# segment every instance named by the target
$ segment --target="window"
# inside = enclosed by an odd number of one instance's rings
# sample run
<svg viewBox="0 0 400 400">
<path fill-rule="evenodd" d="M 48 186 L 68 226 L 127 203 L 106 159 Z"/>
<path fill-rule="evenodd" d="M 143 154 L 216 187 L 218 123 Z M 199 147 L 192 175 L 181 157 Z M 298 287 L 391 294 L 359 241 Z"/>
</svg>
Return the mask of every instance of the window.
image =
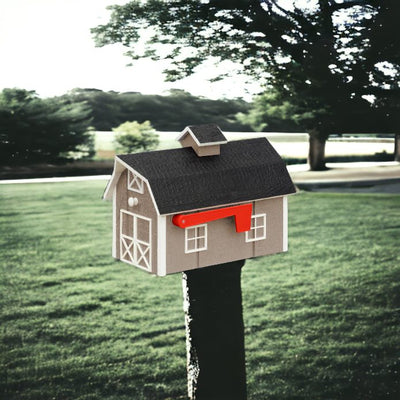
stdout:
<svg viewBox="0 0 400 400">
<path fill-rule="evenodd" d="M 207 224 L 202 224 L 204 225 L 199 225 L 191 227 L 185 229 L 185 253 L 190 253 L 202 251 L 207 250 Z"/>
<path fill-rule="evenodd" d="M 251 242 L 265 239 L 266 237 L 266 214 L 256 214 L 258 215 L 253 215 L 251 221 L 251 228 L 250 230 L 246 232 L 246 242 Z"/>
<path fill-rule="evenodd" d="M 132 172 L 133 171 L 128 170 L 128 182 L 127 186 L 129 190 L 142 194 L 144 193 L 144 181 L 138 176 Z"/>
</svg>

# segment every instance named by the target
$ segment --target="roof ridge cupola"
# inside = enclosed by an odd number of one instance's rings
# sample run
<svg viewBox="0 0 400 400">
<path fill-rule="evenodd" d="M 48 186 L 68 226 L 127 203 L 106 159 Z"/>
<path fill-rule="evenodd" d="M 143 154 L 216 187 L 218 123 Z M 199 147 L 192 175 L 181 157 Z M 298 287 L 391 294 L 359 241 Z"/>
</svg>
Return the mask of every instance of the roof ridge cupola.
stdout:
<svg viewBox="0 0 400 400">
<path fill-rule="evenodd" d="M 199 157 L 220 155 L 220 146 L 227 143 L 227 139 L 223 134 L 220 128 L 215 124 L 204 124 L 202 125 L 192 125 L 185 128 L 178 137 L 177 140 L 181 143 L 182 147 L 192 147 L 193 149 Z"/>
</svg>

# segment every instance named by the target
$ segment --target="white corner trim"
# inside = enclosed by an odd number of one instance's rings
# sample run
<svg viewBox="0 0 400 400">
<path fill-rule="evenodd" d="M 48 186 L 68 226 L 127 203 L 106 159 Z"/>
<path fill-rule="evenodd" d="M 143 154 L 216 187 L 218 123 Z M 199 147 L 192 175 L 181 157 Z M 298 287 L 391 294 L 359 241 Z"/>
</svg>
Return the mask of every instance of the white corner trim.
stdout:
<svg viewBox="0 0 400 400">
<path fill-rule="evenodd" d="M 157 221 L 158 228 L 157 231 L 157 276 L 166 276 L 166 216 L 158 216 Z"/>
<path fill-rule="evenodd" d="M 104 200 L 110 200 L 113 198 L 113 194 L 114 188 L 115 188 L 119 178 L 123 171 L 123 168 L 118 161 L 117 157 L 115 157 L 113 171 L 110 179 L 104 192 L 103 197 Z"/>
<path fill-rule="evenodd" d="M 117 192 L 116 187 L 113 193 L 113 202 L 112 206 L 113 210 L 112 221 L 113 226 L 112 237 L 112 256 L 113 258 L 117 258 L 117 203 L 116 205 Z"/>
<path fill-rule="evenodd" d="M 288 251 L 288 196 L 283 196 L 282 201 L 283 199 L 283 230 L 282 228 L 283 234 L 283 246 L 282 244 L 283 249 L 281 249 L 285 252 Z"/>
</svg>

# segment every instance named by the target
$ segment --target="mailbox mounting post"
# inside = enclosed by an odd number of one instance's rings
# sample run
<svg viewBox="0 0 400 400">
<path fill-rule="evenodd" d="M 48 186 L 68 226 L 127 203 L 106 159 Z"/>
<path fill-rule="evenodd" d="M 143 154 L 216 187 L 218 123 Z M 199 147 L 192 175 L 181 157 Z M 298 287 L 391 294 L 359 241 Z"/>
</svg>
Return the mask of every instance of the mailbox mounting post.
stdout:
<svg viewBox="0 0 400 400">
<path fill-rule="evenodd" d="M 183 272 L 183 284 L 187 350 L 188 395 L 191 400 L 246 400 L 246 384 L 244 334 L 241 287 L 241 270 L 245 260 L 241 260 L 224 264 Z"/>
</svg>

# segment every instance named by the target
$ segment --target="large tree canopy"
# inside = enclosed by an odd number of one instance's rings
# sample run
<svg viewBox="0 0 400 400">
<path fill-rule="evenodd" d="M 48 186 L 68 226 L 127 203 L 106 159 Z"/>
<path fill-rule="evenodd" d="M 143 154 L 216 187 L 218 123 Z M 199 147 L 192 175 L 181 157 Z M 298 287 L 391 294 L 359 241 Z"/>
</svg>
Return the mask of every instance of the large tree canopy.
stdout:
<svg viewBox="0 0 400 400">
<path fill-rule="evenodd" d="M 93 29 L 97 45 L 122 43 L 129 49 L 127 53 L 133 58 L 147 57 L 171 60 L 171 67 L 166 72 L 168 79 L 179 79 L 193 73 L 198 65 L 210 58 L 219 61 L 228 59 L 240 63 L 244 72 L 262 81 L 274 89 L 274 100 L 291 103 L 299 126 L 310 133 L 310 164 L 313 169 L 324 168 L 324 145 L 329 134 L 353 131 L 361 132 L 374 131 L 397 132 L 399 121 L 400 38 L 396 29 L 400 16 L 398 0 L 228 0 L 149 0 L 145 1 L 133 1 L 121 6 L 112 6 L 112 14 L 109 23 Z M 137 45 L 145 39 L 146 46 Z"/>
</svg>

